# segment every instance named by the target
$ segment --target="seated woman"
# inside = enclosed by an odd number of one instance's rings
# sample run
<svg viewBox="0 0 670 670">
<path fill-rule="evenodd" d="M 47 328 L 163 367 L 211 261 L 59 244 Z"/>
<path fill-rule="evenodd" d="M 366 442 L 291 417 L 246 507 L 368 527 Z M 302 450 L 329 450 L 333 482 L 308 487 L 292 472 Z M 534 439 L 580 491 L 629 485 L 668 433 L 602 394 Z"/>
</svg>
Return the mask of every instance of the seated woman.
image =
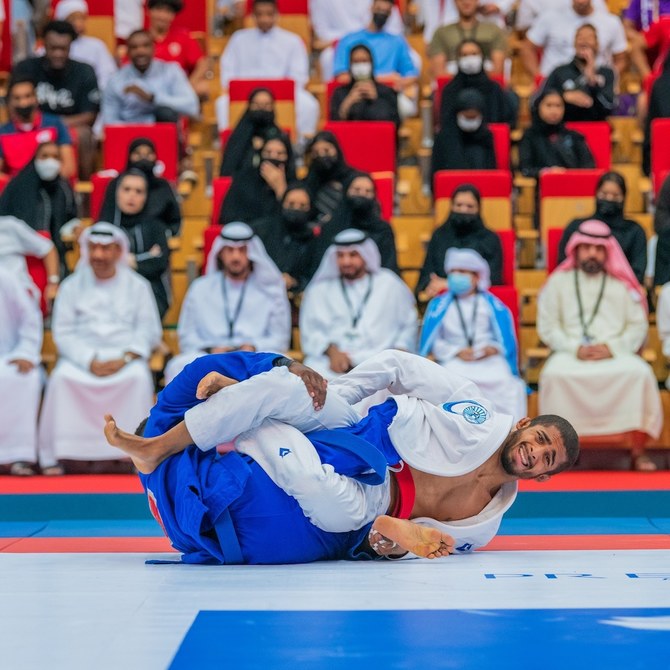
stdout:
<svg viewBox="0 0 670 670">
<path fill-rule="evenodd" d="M 274 137 L 281 133 L 281 129 L 275 123 L 275 99 L 273 93 L 268 89 L 260 87 L 253 90 L 249 97 L 247 109 L 233 130 L 223 151 L 220 172 L 220 176 L 232 176 L 243 167 L 252 163 L 255 155 L 261 148 L 266 139 L 270 136 Z"/>
<path fill-rule="evenodd" d="M 473 185 L 465 184 L 458 187 L 452 194 L 450 214 L 444 224 L 437 228 L 434 232 L 428 246 L 424 263 L 416 289 L 417 294 L 424 292 L 427 299 L 431 299 L 446 289 L 447 284 L 444 266 L 445 254 L 449 248 L 468 248 L 477 251 L 487 262 L 490 268 L 491 284 L 498 285 L 502 283 L 502 247 L 498 235 L 486 227 L 480 215 L 481 205 L 481 197 L 479 192 Z"/>
<path fill-rule="evenodd" d="M 119 176 L 116 190 L 115 207 L 116 214 L 113 223 L 123 229 L 129 238 L 129 265 L 150 282 L 161 319 L 166 314 L 171 301 L 169 270 L 169 251 L 165 226 L 162 223 L 149 217 L 146 211 L 149 189 L 148 179 L 143 171 L 134 168 L 123 173 Z"/>
<path fill-rule="evenodd" d="M 231 222 L 238 221 L 246 223 L 267 216 L 271 216 L 279 211 L 281 201 L 286 191 L 288 182 L 295 180 L 295 169 L 290 139 L 281 133 L 268 137 L 250 164 L 242 167 L 234 176 L 228 193 L 222 205 L 219 220 L 222 225 Z"/>
<path fill-rule="evenodd" d="M 578 228 L 580 224 L 587 220 L 597 219 L 607 224 L 621 247 L 638 281 L 643 285 L 647 259 L 647 241 L 644 229 L 635 221 L 624 218 L 624 203 L 626 195 L 626 184 L 624 178 L 618 172 L 607 172 L 599 179 L 596 190 L 595 213 L 587 217 L 572 220 L 565 229 L 559 244 L 558 257 L 558 264 L 565 260 L 565 249 L 569 239 Z"/>
<path fill-rule="evenodd" d="M 148 138 L 140 137 L 129 143 L 126 170 L 135 169 L 140 170 L 146 177 L 148 185 L 148 193 L 144 213 L 146 217 L 163 224 L 169 235 L 174 236 L 179 235 L 182 219 L 180 207 L 170 182 L 159 176 L 160 168 L 158 164 L 155 144 Z M 116 192 L 120 177 L 116 177 L 108 185 L 98 219 L 113 222 L 118 215 L 116 204 Z"/>
<path fill-rule="evenodd" d="M 268 254 L 282 273 L 288 290 L 297 294 L 302 291 L 311 278 L 316 268 L 315 264 L 317 237 L 312 222 L 313 214 L 309 192 L 302 183 L 294 183 L 288 187 L 282 199 L 280 211 L 251 223 L 251 226 L 262 241 Z"/>
<path fill-rule="evenodd" d="M 331 244 L 336 235 L 344 230 L 351 229 L 361 230 L 376 243 L 381 255 L 381 266 L 399 274 L 395 241 L 393 230 L 389 222 L 383 220 L 377 198 L 376 186 L 370 175 L 364 172 L 357 171 L 352 173 L 350 177 L 344 184 L 345 192 L 345 198 L 333 215 L 332 219 L 323 227 L 319 241 L 316 264 L 317 266 L 326 250 Z"/>
<path fill-rule="evenodd" d="M 309 190 L 313 206 L 316 212 L 316 220 L 320 225 L 328 222 L 344 197 L 344 184 L 351 176 L 354 171 L 345 161 L 339 144 L 334 134 L 328 131 L 321 131 L 314 136 L 306 151 L 307 162 L 309 169 L 306 179 L 306 184 Z"/>
<path fill-rule="evenodd" d="M 350 82 L 335 89 L 330 102 L 330 119 L 337 121 L 389 121 L 395 123 L 398 128 L 401 122 L 398 110 L 397 95 L 393 89 L 376 81 L 374 75 L 374 61 L 372 53 L 367 46 L 360 44 L 351 49 L 349 59 L 349 68 Z"/>
<path fill-rule="evenodd" d="M 530 126 L 524 133 L 519 146 L 519 169 L 524 176 L 537 178 L 542 169 L 554 167 L 569 169 L 586 169 L 595 167 L 594 159 L 583 136 L 577 132 L 566 128 L 564 124 L 565 103 L 560 93 L 556 90 L 544 89 L 536 99 L 532 107 L 532 121 Z"/>
<path fill-rule="evenodd" d="M 670 230 L 670 172 L 663 182 L 655 201 L 654 230 L 658 235 L 665 230 Z"/>
<path fill-rule="evenodd" d="M 460 92 L 467 89 L 477 90 L 484 98 L 485 104 L 483 111 L 484 120 L 488 123 L 507 123 L 514 127 L 516 123 L 518 108 L 518 100 L 515 94 L 509 91 L 505 91 L 498 83 L 490 78 L 483 68 L 483 52 L 479 43 L 473 39 L 465 38 L 458 47 L 457 54 L 458 73 L 444 87 L 442 91 L 439 117 L 440 121 L 440 126 L 444 126 L 454 115 L 454 104 L 457 97 Z"/>
<path fill-rule="evenodd" d="M 68 181 L 59 176 L 62 164 L 59 146 L 53 142 L 47 142 L 39 145 L 32 160 L 9 182 L 0 196 L 0 216 L 10 215 L 22 220 L 35 230 L 48 232 L 58 251 L 62 273 L 66 273 L 65 253 L 66 248 L 61 236 L 61 230 L 66 223 L 76 220 L 77 212 L 74 193 Z"/>
<path fill-rule="evenodd" d="M 493 136 L 484 119 L 485 100 L 481 93 L 473 89 L 464 89 L 456 97 L 452 115 L 444 121 L 440 130 L 436 136 L 433 148 L 431 168 L 431 184 L 436 172 L 443 170 L 477 170 L 496 169 L 497 167 Z"/>
</svg>

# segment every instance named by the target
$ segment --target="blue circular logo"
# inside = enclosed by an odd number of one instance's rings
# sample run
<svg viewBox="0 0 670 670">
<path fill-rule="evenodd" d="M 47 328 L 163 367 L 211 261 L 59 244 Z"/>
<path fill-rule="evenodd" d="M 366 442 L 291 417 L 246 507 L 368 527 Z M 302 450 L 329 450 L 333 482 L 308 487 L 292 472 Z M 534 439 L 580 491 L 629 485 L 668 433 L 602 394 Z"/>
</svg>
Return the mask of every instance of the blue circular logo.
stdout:
<svg viewBox="0 0 670 670">
<path fill-rule="evenodd" d="M 488 413 L 485 408 L 480 405 L 470 405 L 463 410 L 462 415 L 467 422 L 474 424 L 481 424 L 485 422 L 488 417 Z"/>
</svg>

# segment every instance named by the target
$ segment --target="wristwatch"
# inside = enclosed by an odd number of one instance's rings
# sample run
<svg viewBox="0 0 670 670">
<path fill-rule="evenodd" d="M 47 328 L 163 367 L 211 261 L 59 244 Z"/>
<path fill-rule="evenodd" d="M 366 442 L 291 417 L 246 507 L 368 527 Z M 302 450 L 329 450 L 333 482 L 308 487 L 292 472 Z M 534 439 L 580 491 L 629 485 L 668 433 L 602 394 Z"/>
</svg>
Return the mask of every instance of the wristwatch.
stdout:
<svg viewBox="0 0 670 670">
<path fill-rule="evenodd" d="M 52 275 L 49 275 L 47 278 L 48 283 L 54 285 L 58 285 L 60 282 L 60 276 L 56 274 Z"/>
<path fill-rule="evenodd" d="M 284 356 L 282 356 L 273 360 L 272 367 L 279 367 L 284 366 L 288 367 L 294 362 L 294 360 Z"/>
</svg>

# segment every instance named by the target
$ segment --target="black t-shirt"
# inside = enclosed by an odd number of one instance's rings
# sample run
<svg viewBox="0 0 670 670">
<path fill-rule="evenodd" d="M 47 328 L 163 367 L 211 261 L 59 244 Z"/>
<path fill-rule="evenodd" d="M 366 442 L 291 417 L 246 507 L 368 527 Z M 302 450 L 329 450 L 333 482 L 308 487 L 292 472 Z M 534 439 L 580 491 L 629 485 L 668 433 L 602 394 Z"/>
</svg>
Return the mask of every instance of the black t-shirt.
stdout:
<svg viewBox="0 0 670 670">
<path fill-rule="evenodd" d="M 50 70 L 45 57 L 28 58 L 16 65 L 12 73 L 13 76 L 26 76 L 32 78 L 37 84 L 37 98 L 41 111 L 66 116 L 89 112 L 98 113 L 100 106 L 100 96 L 95 72 L 90 65 L 70 59 L 63 70 Z"/>
</svg>

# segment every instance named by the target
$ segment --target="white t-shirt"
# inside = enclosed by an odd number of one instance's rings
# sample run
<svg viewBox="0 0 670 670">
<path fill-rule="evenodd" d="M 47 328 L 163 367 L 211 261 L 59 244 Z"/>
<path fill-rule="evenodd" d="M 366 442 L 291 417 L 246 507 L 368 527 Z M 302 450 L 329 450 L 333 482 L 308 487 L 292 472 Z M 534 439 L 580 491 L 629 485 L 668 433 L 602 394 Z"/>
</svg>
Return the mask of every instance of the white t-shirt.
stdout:
<svg viewBox="0 0 670 670">
<path fill-rule="evenodd" d="M 520 0 L 516 18 L 516 28 L 519 30 L 526 30 L 546 11 L 552 10 L 569 11 L 572 7 L 572 0 Z M 593 10 L 600 11 L 609 11 L 605 0 L 592 0 Z"/>
<path fill-rule="evenodd" d="M 569 63 L 574 57 L 574 42 L 576 30 L 582 25 L 591 23 L 597 30 L 599 46 L 598 66 L 612 67 L 614 54 L 625 52 L 627 48 L 627 41 L 623 25 L 619 18 L 608 12 L 594 12 L 587 16 L 581 16 L 571 10 L 562 12 L 556 11 L 544 14 L 532 25 L 527 34 L 527 38 L 535 45 L 544 49 L 539 71 L 544 76 L 548 76 L 556 67 Z"/>
</svg>

